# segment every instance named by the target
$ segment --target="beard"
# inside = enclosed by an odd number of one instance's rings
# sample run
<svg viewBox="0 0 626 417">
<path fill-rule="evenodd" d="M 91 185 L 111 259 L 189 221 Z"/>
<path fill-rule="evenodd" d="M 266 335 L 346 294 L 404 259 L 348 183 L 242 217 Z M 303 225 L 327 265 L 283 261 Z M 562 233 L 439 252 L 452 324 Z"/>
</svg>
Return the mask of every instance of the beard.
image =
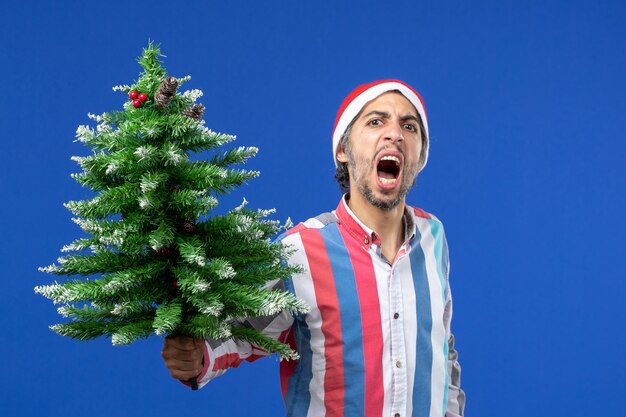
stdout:
<svg viewBox="0 0 626 417">
<path fill-rule="evenodd" d="M 348 164 L 351 168 L 354 184 L 356 184 L 359 193 L 373 206 L 382 210 L 389 211 L 397 207 L 404 199 L 417 180 L 417 165 L 410 167 L 403 166 L 400 188 L 397 192 L 395 198 L 387 199 L 377 197 L 365 179 L 370 172 L 375 168 L 374 163 L 377 155 L 388 147 L 383 147 L 376 152 L 372 160 L 368 161 L 364 158 L 356 160 L 348 141 L 345 148 L 345 151 L 348 158 Z M 382 189 L 381 194 L 391 196 L 395 191 L 383 190 Z M 404 157 L 404 153 L 399 149 L 398 150 Z"/>
</svg>

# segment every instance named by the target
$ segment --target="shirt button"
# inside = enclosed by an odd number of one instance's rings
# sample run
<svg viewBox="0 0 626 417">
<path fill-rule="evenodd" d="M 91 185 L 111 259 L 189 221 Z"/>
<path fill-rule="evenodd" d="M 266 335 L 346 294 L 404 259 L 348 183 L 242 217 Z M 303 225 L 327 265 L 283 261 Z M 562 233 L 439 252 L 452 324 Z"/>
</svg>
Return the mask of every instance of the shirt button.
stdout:
<svg viewBox="0 0 626 417">
<path fill-rule="evenodd" d="M 369 244 L 369 238 L 367 237 L 365 237 L 363 242 L 365 243 L 363 244 L 367 244 L 365 245 Z"/>
<path fill-rule="evenodd" d="M 396 367 L 399 368 L 401 368 L 401 361 L 397 361 L 396 363 Z"/>
<path fill-rule="evenodd" d="M 398 319 L 399 317 L 399 313 L 396 312 L 393 317 L 395 318 L 393 319 Z"/>
</svg>

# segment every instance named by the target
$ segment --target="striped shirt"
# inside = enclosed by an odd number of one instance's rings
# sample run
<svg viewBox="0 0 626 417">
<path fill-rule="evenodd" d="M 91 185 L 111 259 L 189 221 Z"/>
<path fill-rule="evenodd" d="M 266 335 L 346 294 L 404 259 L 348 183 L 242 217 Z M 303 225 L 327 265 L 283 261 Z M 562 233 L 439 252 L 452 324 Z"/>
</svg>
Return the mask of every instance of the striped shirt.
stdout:
<svg viewBox="0 0 626 417">
<path fill-rule="evenodd" d="M 312 307 L 308 314 L 294 316 L 286 312 L 273 317 L 248 319 L 243 323 L 291 345 L 300 355 L 299 361 L 281 361 L 280 378 L 287 416 L 404 417 L 455 417 L 463 415 L 465 396 L 460 387 L 460 370 L 450 328 L 452 304 L 448 278 L 449 268 L 447 245 L 442 225 L 435 217 L 419 209 L 406 207 L 404 219 L 406 229 L 405 240 L 392 263 L 384 258 L 378 235 L 359 221 L 343 198 L 336 210 L 301 223 L 286 233 L 281 240 L 296 249 L 288 262 L 303 266 L 304 272 L 275 284 L 295 293 Z M 207 340 L 203 373 L 198 378 L 200 386 L 245 360 L 252 361 L 268 353 L 243 342 Z"/>
</svg>

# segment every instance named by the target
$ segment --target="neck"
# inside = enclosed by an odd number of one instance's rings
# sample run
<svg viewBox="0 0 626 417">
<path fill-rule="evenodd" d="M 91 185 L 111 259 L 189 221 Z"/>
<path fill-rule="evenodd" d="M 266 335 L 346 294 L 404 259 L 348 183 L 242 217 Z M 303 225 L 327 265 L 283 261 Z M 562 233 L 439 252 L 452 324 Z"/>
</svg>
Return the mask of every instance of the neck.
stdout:
<svg viewBox="0 0 626 417">
<path fill-rule="evenodd" d="M 384 256 L 391 261 L 394 259 L 404 240 L 404 226 L 403 219 L 405 204 L 404 200 L 393 209 L 386 210 L 373 206 L 364 196 L 359 193 L 350 194 L 348 205 L 357 218 L 364 224 L 375 232 L 379 236 L 382 243 L 382 251 Z"/>
</svg>

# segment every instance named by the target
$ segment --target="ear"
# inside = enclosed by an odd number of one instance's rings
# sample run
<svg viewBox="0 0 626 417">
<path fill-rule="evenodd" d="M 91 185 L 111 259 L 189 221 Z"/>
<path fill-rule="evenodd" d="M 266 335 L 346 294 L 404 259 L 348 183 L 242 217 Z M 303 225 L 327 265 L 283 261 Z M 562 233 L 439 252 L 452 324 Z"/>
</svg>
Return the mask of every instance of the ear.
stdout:
<svg viewBox="0 0 626 417">
<path fill-rule="evenodd" d="M 347 155 L 343 149 L 344 148 L 340 146 L 337 151 L 336 158 L 339 162 L 346 163 L 348 162 L 348 158 Z"/>
</svg>

